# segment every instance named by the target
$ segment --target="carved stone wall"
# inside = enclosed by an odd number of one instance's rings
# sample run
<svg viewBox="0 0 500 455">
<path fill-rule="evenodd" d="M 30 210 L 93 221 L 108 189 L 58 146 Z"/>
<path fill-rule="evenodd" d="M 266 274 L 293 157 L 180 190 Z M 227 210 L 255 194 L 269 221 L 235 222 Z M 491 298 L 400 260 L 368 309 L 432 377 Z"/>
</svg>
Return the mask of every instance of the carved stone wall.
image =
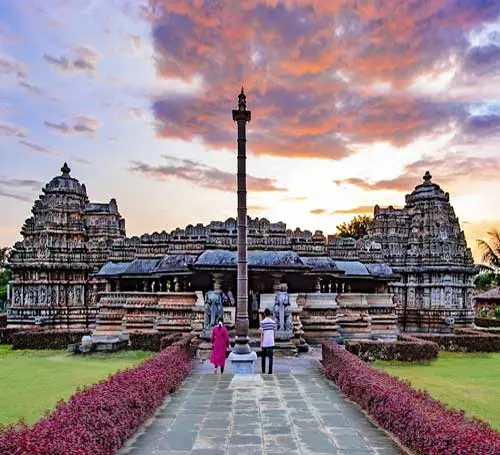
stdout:
<svg viewBox="0 0 500 455">
<path fill-rule="evenodd" d="M 8 320 L 9 326 L 28 326 L 34 324 L 60 326 L 91 325 L 95 320 L 94 296 L 99 289 L 89 281 L 89 273 L 97 271 L 108 256 L 108 243 L 111 239 L 125 236 L 124 221 L 119 215 L 115 201 L 108 204 L 89 204 L 85 186 L 70 176 L 70 169 L 65 163 L 61 170 L 62 174 L 52 179 L 42 190 L 42 194 L 35 202 L 32 209 L 33 216 L 26 220 L 21 230 L 24 240 L 14 245 L 11 261 L 13 274 L 11 285 L 11 308 Z"/>
</svg>

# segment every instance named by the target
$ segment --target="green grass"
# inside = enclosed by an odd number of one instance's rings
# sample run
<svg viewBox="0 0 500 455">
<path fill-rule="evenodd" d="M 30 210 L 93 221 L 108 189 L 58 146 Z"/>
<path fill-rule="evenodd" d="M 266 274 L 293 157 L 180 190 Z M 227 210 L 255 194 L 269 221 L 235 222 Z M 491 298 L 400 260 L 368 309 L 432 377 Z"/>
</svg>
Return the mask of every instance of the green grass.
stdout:
<svg viewBox="0 0 500 455">
<path fill-rule="evenodd" d="M 440 352 L 438 359 L 429 364 L 412 364 L 395 362 L 379 361 L 375 362 L 374 366 L 392 375 L 409 380 L 414 388 L 427 391 L 434 397 L 453 409 L 463 409 L 468 417 L 477 417 L 489 423 L 493 428 L 500 429 L 500 353 L 460 353 Z"/>
<path fill-rule="evenodd" d="M 59 399 L 67 400 L 77 388 L 93 384 L 115 372 L 136 365 L 152 354 L 144 351 L 123 351 L 115 353 L 101 354 L 93 354 L 89 356 L 73 355 L 63 351 L 12 351 L 9 346 L 1 345 L 0 350 L 0 424 L 7 424 L 15 422 L 24 417 L 27 423 L 33 423 L 43 416 L 45 410 L 53 410 Z"/>
</svg>

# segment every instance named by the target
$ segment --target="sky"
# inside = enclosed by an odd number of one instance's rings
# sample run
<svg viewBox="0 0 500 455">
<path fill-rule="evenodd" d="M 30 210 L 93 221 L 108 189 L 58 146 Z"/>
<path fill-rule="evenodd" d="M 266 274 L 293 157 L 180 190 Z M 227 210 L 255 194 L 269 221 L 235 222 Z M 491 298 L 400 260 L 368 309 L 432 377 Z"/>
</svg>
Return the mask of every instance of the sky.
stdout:
<svg viewBox="0 0 500 455">
<path fill-rule="evenodd" d="M 238 0 L 19 0 L 0 0 L 0 245 L 10 245 L 21 238 L 19 231 L 42 187 L 68 162 L 72 176 L 85 183 L 90 200 L 104 203 L 115 197 L 130 236 L 236 217 L 236 127 L 230 115 L 243 84 L 252 118 L 247 130 L 248 215 L 286 222 L 287 226 L 334 234 L 337 225 L 359 214 L 372 214 L 374 204 L 400 206 L 428 169 L 446 191 L 477 259 L 476 239 L 500 224 L 500 8 L 499 0 Z"/>
</svg>

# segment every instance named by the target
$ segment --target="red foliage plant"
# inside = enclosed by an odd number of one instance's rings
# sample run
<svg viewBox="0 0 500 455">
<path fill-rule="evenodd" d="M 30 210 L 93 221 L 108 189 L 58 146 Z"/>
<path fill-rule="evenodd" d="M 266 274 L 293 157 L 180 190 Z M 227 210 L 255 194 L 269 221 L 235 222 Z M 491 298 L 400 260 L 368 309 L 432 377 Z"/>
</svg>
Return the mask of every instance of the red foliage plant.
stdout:
<svg viewBox="0 0 500 455">
<path fill-rule="evenodd" d="M 324 342 L 323 347 L 323 364 L 326 376 L 334 381 L 341 391 L 360 406 L 381 426 L 396 436 L 403 445 L 418 454 L 437 455 L 496 455 L 500 454 L 500 433 L 494 430 L 485 423 L 478 420 L 465 418 L 463 411 L 451 410 L 425 392 L 415 390 L 407 383 L 375 369 L 333 342 Z"/>
<path fill-rule="evenodd" d="M 40 420 L 32 427 L 21 424 L 0 428 L 0 455 L 111 455 L 116 453 L 123 444 L 153 413 L 162 402 L 165 396 L 179 387 L 190 371 L 192 352 L 189 338 L 185 338 L 142 363 L 138 367 L 119 372 L 85 390 L 78 391 L 66 402 L 60 401 L 55 410 Z"/>
</svg>

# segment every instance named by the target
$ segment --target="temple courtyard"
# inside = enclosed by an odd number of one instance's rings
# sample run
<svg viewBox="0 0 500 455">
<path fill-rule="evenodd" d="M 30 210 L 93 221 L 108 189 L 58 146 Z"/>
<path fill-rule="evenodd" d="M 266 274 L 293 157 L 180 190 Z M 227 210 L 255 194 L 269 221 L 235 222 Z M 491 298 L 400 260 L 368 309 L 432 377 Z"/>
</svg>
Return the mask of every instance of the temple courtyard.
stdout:
<svg viewBox="0 0 500 455">
<path fill-rule="evenodd" d="M 274 375 L 256 375 L 263 383 L 251 386 L 234 383 L 229 361 L 224 375 L 214 375 L 212 365 L 207 361 L 198 361 L 194 370 L 179 391 L 169 396 L 153 418 L 120 450 L 119 455 L 229 455 L 238 454 L 251 455 L 306 454 L 367 455 L 396 455 L 404 453 L 387 434 L 370 423 L 358 407 L 345 400 L 333 384 L 326 379 L 320 370 L 318 352 L 296 358 L 275 358 Z M 255 373 L 260 373 L 260 362 L 256 363 Z"/>
</svg>

